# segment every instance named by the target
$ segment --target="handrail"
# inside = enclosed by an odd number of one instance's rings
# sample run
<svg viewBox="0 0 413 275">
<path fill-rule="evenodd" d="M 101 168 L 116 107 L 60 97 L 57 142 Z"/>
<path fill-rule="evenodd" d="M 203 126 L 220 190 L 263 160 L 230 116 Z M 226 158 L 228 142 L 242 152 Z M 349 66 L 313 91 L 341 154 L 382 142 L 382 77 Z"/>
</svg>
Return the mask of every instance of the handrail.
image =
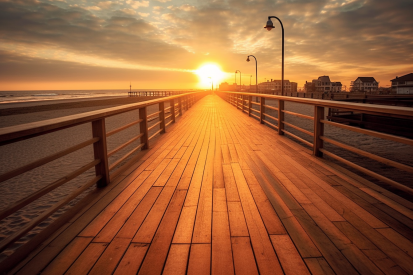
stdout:
<svg viewBox="0 0 413 275">
<path fill-rule="evenodd" d="M 276 129 L 280 135 L 286 134 L 313 149 L 313 155 L 321 157 L 325 154 L 368 175 L 413 195 L 413 189 L 396 182 L 384 176 L 348 161 L 328 151 L 324 147 L 323 142 L 329 143 L 349 151 L 407 172 L 413 174 L 413 167 L 393 161 L 339 142 L 324 136 L 324 125 L 326 124 L 348 130 L 413 146 L 413 139 L 398 136 L 360 128 L 325 120 L 324 117 L 324 108 L 334 108 L 355 111 L 363 113 L 413 120 L 413 108 L 405 107 L 346 102 L 305 98 L 292 97 L 275 95 L 251 93 L 221 91 L 216 93 L 222 97 L 235 107 L 239 109 L 238 105 L 239 98 L 247 96 L 260 97 L 260 118 L 252 113 L 251 104 L 242 107 L 244 113 L 246 107 L 248 115 L 258 119 L 263 124 L 267 124 Z M 305 104 L 314 106 L 314 116 L 310 116 L 290 111 L 284 110 L 284 102 L 292 102 Z M 314 121 L 313 132 L 309 131 L 285 121 L 284 117 L 285 113 L 293 116 Z M 312 137 L 314 142 L 312 143 L 284 129 L 284 125 L 290 127 Z M 278 100 L 278 108 L 272 106 L 266 105 L 266 99 Z M 272 110 L 278 112 L 278 118 L 266 113 L 266 109 Z M 265 117 L 271 118 L 277 122 L 277 125 L 268 122 Z"/>
<path fill-rule="evenodd" d="M 80 114 L 71 115 L 65 117 L 46 120 L 2 128 L 0 128 L 0 145 L 8 144 L 19 140 L 26 139 L 48 133 L 67 128 L 94 121 L 102 118 L 106 118 L 112 116 L 126 112 L 150 106 L 155 104 L 190 95 L 194 95 L 194 93 L 189 93 L 187 94 L 183 94 L 155 99 L 147 101 L 129 104 L 100 110 L 92 111 Z"/>
</svg>

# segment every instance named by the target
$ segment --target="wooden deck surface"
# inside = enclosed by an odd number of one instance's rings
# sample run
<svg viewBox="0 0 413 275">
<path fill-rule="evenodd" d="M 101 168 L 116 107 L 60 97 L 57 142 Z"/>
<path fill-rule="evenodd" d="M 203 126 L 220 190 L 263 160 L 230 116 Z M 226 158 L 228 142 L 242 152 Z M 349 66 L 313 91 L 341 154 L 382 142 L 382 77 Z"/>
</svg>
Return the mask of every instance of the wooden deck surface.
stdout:
<svg viewBox="0 0 413 275">
<path fill-rule="evenodd" d="M 163 135 L 123 177 L 102 190 L 99 198 L 94 200 L 25 260 L 15 267 L 12 273 L 23 274 L 148 274 L 334 274 L 413 274 L 413 204 L 343 169 L 320 158 L 316 158 L 307 150 L 237 110 L 217 96 L 210 95 L 197 102 L 167 133 Z"/>
</svg>

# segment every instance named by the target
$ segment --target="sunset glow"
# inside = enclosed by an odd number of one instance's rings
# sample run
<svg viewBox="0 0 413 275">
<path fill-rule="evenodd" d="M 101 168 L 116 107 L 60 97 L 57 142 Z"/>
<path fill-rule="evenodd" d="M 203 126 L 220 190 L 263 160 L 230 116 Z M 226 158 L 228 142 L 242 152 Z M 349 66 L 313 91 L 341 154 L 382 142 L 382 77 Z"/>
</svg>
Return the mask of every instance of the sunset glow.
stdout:
<svg viewBox="0 0 413 275">
<path fill-rule="evenodd" d="M 206 64 L 204 65 L 203 65 L 197 70 L 195 72 L 199 78 L 199 82 L 198 87 L 201 88 L 210 88 L 211 86 L 211 81 L 213 81 L 215 87 L 218 84 L 225 78 L 226 74 L 222 72 L 219 66 L 215 64 Z"/>
<path fill-rule="evenodd" d="M 298 83 L 298 87 L 303 87 L 306 82 L 325 75 L 348 86 L 358 77 L 365 76 L 374 77 L 383 87 L 391 85 L 390 79 L 413 72 L 413 57 L 411 53 L 413 22 L 411 14 L 413 2 L 405 0 L 387 1 L 378 0 L 364 1 L 334 0 L 312 1 L 255 1 L 239 0 L 236 5 L 225 1 L 202 1 L 156 0 L 152 1 L 38 0 L 0 0 L 0 17 L 2 21 L 0 32 L 0 90 L 83 89 L 129 89 L 129 82 L 136 89 L 181 89 L 208 88 L 213 80 L 215 88 L 221 82 L 235 83 L 233 71 L 241 71 L 242 84 L 249 85 L 251 75 L 255 76 L 255 62 L 245 62 L 247 55 L 255 55 L 258 63 L 258 83 L 272 79 L 281 79 L 281 29 L 279 23 L 274 20 L 274 28 L 270 33 L 263 28 L 269 16 L 277 16 L 283 23 L 285 34 L 285 79 Z"/>
</svg>

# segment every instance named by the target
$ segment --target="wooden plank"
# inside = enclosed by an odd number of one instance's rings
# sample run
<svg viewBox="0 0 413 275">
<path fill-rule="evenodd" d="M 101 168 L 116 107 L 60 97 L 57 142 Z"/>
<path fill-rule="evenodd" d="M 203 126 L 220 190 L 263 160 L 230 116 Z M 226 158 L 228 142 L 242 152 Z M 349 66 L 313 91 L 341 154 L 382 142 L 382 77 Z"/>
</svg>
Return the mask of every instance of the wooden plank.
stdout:
<svg viewBox="0 0 413 275">
<path fill-rule="evenodd" d="M 236 237 L 249 236 L 249 234 L 242 207 L 240 202 L 229 202 L 227 203 L 228 207 L 228 211 L 230 230 L 230 234 L 232 237 Z"/>
<path fill-rule="evenodd" d="M 305 264 L 303 260 L 295 247 L 292 241 L 288 235 L 271 235 L 270 237 L 276 252 L 281 264 L 283 270 L 285 274 L 289 275 L 290 274 L 310 274 L 310 273 Z"/>
<path fill-rule="evenodd" d="M 407 239 L 393 229 L 391 228 L 385 228 L 381 229 L 376 229 L 376 230 L 388 239 L 394 244 L 411 257 L 413 257 L 413 246 L 412 242 Z"/>
<path fill-rule="evenodd" d="M 188 244 L 172 244 L 170 248 L 169 252 L 164 269 L 162 273 L 164 275 L 182 275 L 186 274 L 187 265 L 189 256 L 190 245 Z"/>
<path fill-rule="evenodd" d="M 226 164 L 221 167 L 223 167 L 223 171 L 225 186 L 227 201 L 229 202 L 233 202 L 240 201 L 240 200 L 232 169 L 230 165 Z"/>
<path fill-rule="evenodd" d="M 138 187 L 142 185 L 142 184 L 151 173 L 147 171 L 141 173 L 134 181 L 133 179 L 133 184 L 131 184 L 109 204 L 109 207 L 107 207 L 101 212 L 99 214 L 78 236 L 91 237 L 95 237 L 98 233 L 104 226 L 117 212 L 121 207 L 130 197 L 134 193 Z"/>
<path fill-rule="evenodd" d="M 243 175 L 241 168 L 238 163 L 232 163 L 231 165 L 239 192 L 241 201 L 251 240 L 252 245 L 256 258 L 256 260 L 260 273 L 264 274 L 271 273 L 282 273 L 281 267 L 278 260 L 258 210 L 255 204 L 255 202 L 250 192 L 246 181 Z"/>
<path fill-rule="evenodd" d="M 325 260 L 324 258 L 305 258 L 304 260 L 312 274 L 321 274 L 332 275 L 336 274 L 334 272 Z"/>
<path fill-rule="evenodd" d="M 147 244 L 135 243 L 131 243 L 125 254 L 116 269 L 114 273 L 114 275 L 134 274 L 138 274 L 137 273 L 146 254 L 149 245 Z"/>
<path fill-rule="evenodd" d="M 187 190 L 177 190 L 174 194 L 156 233 L 150 246 L 146 256 L 139 271 L 139 274 L 161 274 L 165 263 L 178 219 L 183 205 Z M 139 230 L 135 239 L 139 239 Z"/>
<path fill-rule="evenodd" d="M 190 244 L 192 239 L 193 228 L 194 226 L 197 207 L 198 206 L 184 206 L 181 213 L 177 227 L 175 231 L 174 237 L 172 242 L 175 244 L 179 244 L 179 243 L 183 244 L 185 243 Z"/>
<path fill-rule="evenodd" d="M 212 236 L 212 249 L 211 270 L 211 274 L 234 274 L 234 270 L 232 252 L 231 245 L 230 232 L 228 220 L 228 215 L 227 211 L 216 211 L 214 207 L 213 217 Z M 222 188 L 217 190 L 223 190 Z"/>
<path fill-rule="evenodd" d="M 189 258 L 187 275 L 210 275 L 211 253 L 211 244 L 191 244 L 190 254 Z"/>
<path fill-rule="evenodd" d="M 126 222 L 147 194 L 150 201 L 157 197 L 161 191 L 159 187 L 151 187 L 151 183 L 145 182 L 130 198 L 119 210 L 114 216 L 104 227 L 98 234 L 94 239 L 93 242 L 110 242 L 115 236 L 121 228 Z M 142 206 L 147 208 L 147 203 Z"/>
<path fill-rule="evenodd" d="M 76 275 L 87 274 L 96 262 L 105 249 L 106 249 L 107 245 L 106 243 L 90 243 L 88 246 L 67 271 L 65 274 L 72 274 Z"/>
<path fill-rule="evenodd" d="M 223 144 L 222 146 L 221 144 L 221 149 L 223 161 L 223 164 L 230 164 L 231 162 L 231 157 L 228 145 L 227 144 Z"/>
<path fill-rule="evenodd" d="M 235 273 L 238 275 L 259 275 L 253 252 L 251 245 L 250 238 L 248 237 L 231 237 L 232 248 L 234 261 Z"/>
<path fill-rule="evenodd" d="M 286 234 L 286 231 L 280 219 L 271 204 L 260 185 L 253 174 L 251 170 L 243 170 L 244 175 L 249 186 L 251 192 L 257 205 L 263 221 L 267 229 L 269 235 L 278 234 Z"/>
<path fill-rule="evenodd" d="M 161 193 L 157 199 L 155 203 L 143 222 L 135 236 L 132 242 L 147 243 L 151 243 L 151 242 L 160 222 L 171 199 L 174 193 L 175 189 L 174 187 L 164 187 Z"/>
<path fill-rule="evenodd" d="M 325 234 L 314 222 L 305 211 L 300 209 L 295 209 L 297 210 L 292 210 L 295 216 L 296 216 L 300 223 L 309 234 L 319 250 L 332 268 L 336 274 L 354 274 L 357 272 L 354 268 L 329 239 Z"/>
<path fill-rule="evenodd" d="M 116 235 L 119 238 L 133 238 L 152 207 L 154 203 L 158 197 L 162 189 L 158 187 L 152 187 L 145 196 L 137 207 L 126 221 L 121 225 L 122 227 Z M 105 233 L 105 228 L 97 237 L 103 236 L 107 235 Z M 108 232 L 112 232 L 109 229 Z"/>
<path fill-rule="evenodd" d="M 153 185 L 154 186 L 165 186 L 166 183 L 171 175 L 178 164 L 180 160 L 181 159 L 175 159 L 175 158 L 170 161 L 165 169 Z"/>
<path fill-rule="evenodd" d="M 91 242 L 92 238 L 77 237 L 52 261 L 42 273 L 43 274 L 57 275 L 58 274 L 64 274 L 66 271 L 89 244 Z"/>
<path fill-rule="evenodd" d="M 88 274 L 96 275 L 107 274 L 112 274 L 122 257 L 125 252 L 129 246 L 131 239 L 115 238 L 108 246 L 104 252 Z"/>
</svg>

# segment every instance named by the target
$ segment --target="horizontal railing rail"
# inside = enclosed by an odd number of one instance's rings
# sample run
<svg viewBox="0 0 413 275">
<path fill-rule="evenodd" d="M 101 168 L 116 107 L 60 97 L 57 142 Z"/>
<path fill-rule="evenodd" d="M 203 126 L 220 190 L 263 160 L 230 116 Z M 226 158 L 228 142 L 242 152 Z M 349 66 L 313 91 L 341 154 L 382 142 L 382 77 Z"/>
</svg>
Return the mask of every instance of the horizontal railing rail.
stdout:
<svg viewBox="0 0 413 275">
<path fill-rule="evenodd" d="M 253 93 L 227 92 L 220 91 L 216 93 L 232 105 L 260 121 L 260 123 L 273 127 L 281 135 L 285 134 L 311 148 L 315 156 L 321 157 L 324 155 L 328 156 L 365 174 L 405 192 L 413 196 L 413 189 L 409 187 L 347 160 L 329 151 L 325 148 L 324 143 L 328 143 L 337 147 L 367 158 L 384 164 L 413 174 L 413 167 L 411 166 L 394 161 L 340 142 L 324 135 L 324 126 L 328 125 L 378 138 L 384 139 L 413 146 L 413 139 L 361 128 L 326 120 L 324 112 L 324 108 L 331 108 L 381 116 L 413 120 L 413 108 L 348 102 L 305 98 L 283 96 Z M 314 106 L 313 116 L 290 111 L 284 109 L 285 102 L 291 102 L 304 104 Z M 312 132 L 301 127 L 285 121 L 284 115 L 286 114 L 307 120 L 313 121 Z M 285 129 L 285 125 L 312 138 L 313 143 Z M 278 107 L 268 105 L 268 100 L 273 100 L 277 102 Z M 273 115 L 268 114 L 268 110 L 278 113 L 277 118 Z M 259 104 L 253 101 L 252 98 L 259 98 Z M 253 105 L 259 107 L 258 109 L 252 109 Z M 253 112 L 259 113 L 259 116 L 252 113 Z"/>
<path fill-rule="evenodd" d="M 93 160 L 65 176 L 13 203 L 0 210 L 0 220 L 5 219 L 36 200 L 91 169 L 95 167 L 95 177 L 52 206 L 40 215 L 5 238 L 0 243 L 0 253 L 31 230 L 90 187 L 95 184 L 99 187 L 103 187 L 109 184 L 118 175 L 128 168 L 128 164 L 138 156 L 130 157 L 135 153 L 149 148 L 149 141 L 160 134 L 165 133 L 166 127 L 175 121 L 177 116 L 190 108 L 195 102 L 209 92 L 202 92 L 196 93 L 190 92 L 162 98 L 79 114 L 53 119 L 8 127 L 0 129 L 0 146 L 5 146 L 9 144 L 84 124 L 91 123 L 92 138 L 63 150 L 12 170 L 0 175 L 0 183 L 8 180 L 89 146 L 93 146 Z M 134 121 L 107 132 L 105 118 L 129 112 L 139 110 L 139 117 Z M 107 138 L 120 133 L 135 125 L 139 125 L 140 132 L 125 142 L 108 152 Z M 125 153 L 109 165 L 109 158 L 134 144 L 134 142 L 138 142 L 137 146 Z M 147 115 L 147 108 L 154 105 L 158 105 L 160 110 Z M 169 107 L 165 108 L 165 103 L 169 103 Z M 154 122 L 149 127 L 149 121 Z M 169 116 L 164 115 L 169 112 Z"/>
</svg>

